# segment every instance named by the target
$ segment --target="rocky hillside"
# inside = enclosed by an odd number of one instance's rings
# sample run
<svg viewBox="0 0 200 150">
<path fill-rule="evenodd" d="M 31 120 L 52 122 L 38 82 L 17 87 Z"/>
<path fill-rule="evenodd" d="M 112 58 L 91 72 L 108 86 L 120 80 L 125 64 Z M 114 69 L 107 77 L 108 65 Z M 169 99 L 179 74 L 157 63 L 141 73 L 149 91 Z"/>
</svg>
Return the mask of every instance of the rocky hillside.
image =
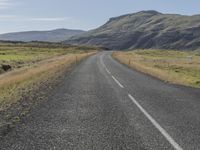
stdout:
<svg viewBox="0 0 200 150">
<path fill-rule="evenodd" d="M 45 31 L 36 31 L 18 32 L 14 33 L 2 34 L 0 36 L 0 40 L 13 41 L 25 41 L 23 42 L 36 41 L 53 42 L 58 42 L 66 40 L 73 36 L 83 33 L 85 31 L 80 30 L 76 30 L 62 29 L 55 29 L 57 30 Z"/>
<path fill-rule="evenodd" d="M 105 24 L 99 28 L 74 37 L 71 39 L 64 42 L 66 43 L 77 44 L 98 45 L 106 47 L 113 49 L 123 49 L 146 48 L 152 48 L 175 49 L 200 49 L 200 15 L 188 16 L 179 15 L 175 14 L 164 14 L 154 11 L 142 11 L 137 13 L 125 15 L 118 17 L 112 18 Z"/>
</svg>

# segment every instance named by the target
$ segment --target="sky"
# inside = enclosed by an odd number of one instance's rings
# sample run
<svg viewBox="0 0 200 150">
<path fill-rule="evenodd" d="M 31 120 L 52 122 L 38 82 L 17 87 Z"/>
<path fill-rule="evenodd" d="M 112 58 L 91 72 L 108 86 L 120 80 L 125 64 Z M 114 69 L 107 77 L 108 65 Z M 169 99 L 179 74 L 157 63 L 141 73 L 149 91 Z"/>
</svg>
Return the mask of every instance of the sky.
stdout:
<svg viewBox="0 0 200 150">
<path fill-rule="evenodd" d="M 129 13 L 132 13 L 144 10 L 156 10 L 163 13 L 173 13 L 178 14 L 189 15 L 200 14 L 200 0 L 0 0 L 0 33 L 15 32 L 21 31 L 40 30 L 49 30 L 58 28 L 77 29 L 88 30 L 96 28 L 102 25 L 112 17 L 114 17 Z"/>
</svg>

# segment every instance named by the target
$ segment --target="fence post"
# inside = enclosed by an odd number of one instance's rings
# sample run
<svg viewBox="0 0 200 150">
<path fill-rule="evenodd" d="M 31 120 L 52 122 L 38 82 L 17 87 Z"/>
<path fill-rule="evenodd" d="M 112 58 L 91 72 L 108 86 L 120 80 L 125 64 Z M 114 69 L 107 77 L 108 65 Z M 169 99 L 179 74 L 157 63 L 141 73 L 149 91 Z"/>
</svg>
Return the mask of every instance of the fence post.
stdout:
<svg viewBox="0 0 200 150">
<path fill-rule="evenodd" d="M 129 58 L 129 63 L 128 63 L 130 67 L 131 61 Z"/>
<path fill-rule="evenodd" d="M 76 66 L 78 62 L 78 57 L 76 55 Z"/>
</svg>

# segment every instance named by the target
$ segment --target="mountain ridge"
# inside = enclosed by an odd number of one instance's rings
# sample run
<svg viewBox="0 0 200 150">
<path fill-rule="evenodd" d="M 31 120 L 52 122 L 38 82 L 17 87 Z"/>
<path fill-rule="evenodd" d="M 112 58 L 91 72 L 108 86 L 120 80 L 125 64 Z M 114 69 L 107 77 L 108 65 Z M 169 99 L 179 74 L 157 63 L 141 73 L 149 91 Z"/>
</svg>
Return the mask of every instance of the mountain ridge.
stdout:
<svg viewBox="0 0 200 150">
<path fill-rule="evenodd" d="M 123 15 L 122 16 L 110 18 L 106 23 L 98 28 L 84 33 L 78 36 L 75 36 L 64 42 L 66 43 L 75 44 L 92 45 L 96 45 L 110 48 L 111 49 L 123 49 L 146 48 L 151 48 L 174 49 L 191 49 L 191 50 L 200 48 L 200 15 L 193 15 L 191 16 L 175 14 L 165 14 L 155 11 L 151 10 L 149 11 L 141 11 L 136 13 Z"/>
<path fill-rule="evenodd" d="M 11 41 L 22 41 L 26 42 L 35 41 L 54 42 L 59 42 L 65 40 L 66 40 L 71 37 L 82 33 L 86 31 L 80 30 L 76 30 L 60 28 L 58 29 L 42 31 L 28 31 L 16 32 L 10 33 L 0 34 L 0 40 Z"/>
</svg>

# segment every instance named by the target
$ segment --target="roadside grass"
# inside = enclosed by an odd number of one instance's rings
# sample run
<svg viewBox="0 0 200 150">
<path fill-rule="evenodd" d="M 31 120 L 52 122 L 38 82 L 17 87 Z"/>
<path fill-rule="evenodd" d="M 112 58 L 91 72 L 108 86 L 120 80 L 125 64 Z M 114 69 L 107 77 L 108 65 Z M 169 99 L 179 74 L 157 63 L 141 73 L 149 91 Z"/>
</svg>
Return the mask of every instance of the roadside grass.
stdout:
<svg viewBox="0 0 200 150">
<path fill-rule="evenodd" d="M 27 116 L 31 109 L 50 97 L 54 91 L 57 86 L 62 83 L 62 80 L 68 71 L 75 65 L 82 60 L 88 56 L 92 55 L 101 49 L 95 47 L 75 46 L 47 43 L 3 43 L 3 45 L 0 41 L 0 138 L 5 135 L 18 123 L 19 123 L 24 116 Z M 5 71 L 2 66 L 3 64 L 10 65 L 13 69 Z"/>
<path fill-rule="evenodd" d="M 127 65 L 137 70 L 147 74 L 151 75 L 160 79 L 166 81 L 176 84 L 184 85 L 193 87 L 200 88 L 200 53 L 197 51 L 192 51 L 186 52 L 186 51 L 164 50 L 133 50 L 135 51 L 118 52 L 114 52 L 112 56 L 122 63 Z"/>
<path fill-rule="evenodd" d="M 4 110 L 8 108 L 13 104 L 20 100 L 20 99 L 26 91 L 30 91 L 38 87 L 40 83 L 45 83 L 47 80 L 50 81 L 54 79 L 61 74 L 68 68 L 86 57 L 95 53 L 96 52 L 95 48 L 85 49 L 87 48 L 81 47 L 71 46 L 63 47 L 59 45 L 54 46 L 50 47 L 48 45 L 44 45 L 40 44 L 40 46 L 36 45 L 21 44 L 1 45 L 0 43 L 0 68 L 2 64 L 8 64 L 12 66 L 12 70 L 7 72 L 2 71 L 0 75 L 0 111 Z"/>
<path fill-rule="evenodd" d="M 52 57 L 64 55 L 69 54 L 77 54 L 89 52 L 91 50 L 85 49 L 83 48 L 85 47 L 67 46 L 57 46 L 52 45 L 52 48 L 51 46 L 42 44 L 38 45 L 31 44 L 33 45 L 23 44 L 10 44 L 6 45 L 4 44 L 0 44 L 0 74 L 6 72 L 2 69 L 1 65 L 3 64 L 10 65 L 12 69 L 20 68 L 22 67 L 31 65 L 35 63 L 36 62 L 46 59 L 52 58 Z"/>
<path fill-rule="evenodd" d="M 87 56 L 93 54 L 91 53 L 87 54 L 71 54 L 55 57 L 57 58 L 47 60 L 41 63 L 35 64 L 34 66 L 27 68 L 22 69 L 11 72 L 6 75 L 0 76 L 0 110 L 6 109 L 6 108 L 10 107 L 11 104 L 15 103 L 19 100 L 22 95 L 22 92 L 26 92 L 27 88 L 29 90 L 35 87 L 38 84 L 42 82 L 46 82 L 47 80 L 55 78 L 58 75 L 66 68 L 69 67 L 78 61 L 79 61 Z"/>
</svg>

